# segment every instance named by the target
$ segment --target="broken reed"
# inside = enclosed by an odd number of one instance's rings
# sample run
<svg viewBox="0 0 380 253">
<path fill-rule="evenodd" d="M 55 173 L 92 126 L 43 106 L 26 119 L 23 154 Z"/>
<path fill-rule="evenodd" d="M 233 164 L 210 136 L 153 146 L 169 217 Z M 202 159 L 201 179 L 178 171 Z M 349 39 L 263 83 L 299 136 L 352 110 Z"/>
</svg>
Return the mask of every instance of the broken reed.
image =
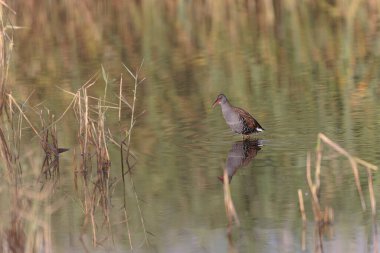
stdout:
<svg viewBox="0 0 380 253">
<path fill-rule="evenodd" d="M 231 237 L 232 233 L 232 225 L 235 223 L 238 227 L 240 226 L 240 222 L 233 202 L 230 189 L 228 174 L 226 169 L 224 169 L 223 172 L 223 183 L 224 197 L 224 201 L 227 219 L 228 219 L 228 226 L 227 233 L 229 238 Z"/>
<path fill-rule="evenodd" d="M 315 168 L 314 181 L 312 180 L 311 165 L 311 157 L 310 152 L 307 153 L 306 172 L 306 176 L 307 182 L 311 196 L 312 208 L 314 216 L 314 219 L 317 225 L 316 230 L 317 235 L 316 248 L 318 252 L 323 252 L 322 237 L 321 228 L 334 222 L 334 212 L 331 207 L 327 207 L 322 211 L 320 203 L 320 187 L 321 183 L 320 178 L 322 165 L 321 167 L 323 155 L 323 145 L 326 145 L 334 150 L 334 151 L 348 159 L 353 172 L 355 184 L 357 189 L 361 204 L 362 210 L 366 211 L 366 206 L 362 189 L 360 182 L 358 169 L 360 166 L 365 168 L 368 176 L 368 185 L 372 216 L 375 217 L 376 213 L 376 201 L 373 188 L 373 183 L 372 172 L 377 171 L 378 167 L 357 157 L 350 155 L 348 151 L 347 151 L 322 133 L 318 133 L 317 142 Z M 304 205 L 303 194 L 301 189 L 298 189 L 298 193 L 299 205 L 304 228 L 303 233 L 302 248 L 305 249 L 305 229 L 307 220 Z"/>
<path fill-rule="evenodd" d="M 233 235 L 233 224 L 240 228 L 240 221 L 236 211 L 234 203 L 231 195 L 230 184 L 230 179 L 226 168 L 224 168 L 223 171 L 223 176 L 221 179 L 223 183 L 224 202 L 226 214 L 228 221 L 227 229 L 228 247 L 229 252 L 237 252 L 236 248 L 234 244 Z"/>
</svg>

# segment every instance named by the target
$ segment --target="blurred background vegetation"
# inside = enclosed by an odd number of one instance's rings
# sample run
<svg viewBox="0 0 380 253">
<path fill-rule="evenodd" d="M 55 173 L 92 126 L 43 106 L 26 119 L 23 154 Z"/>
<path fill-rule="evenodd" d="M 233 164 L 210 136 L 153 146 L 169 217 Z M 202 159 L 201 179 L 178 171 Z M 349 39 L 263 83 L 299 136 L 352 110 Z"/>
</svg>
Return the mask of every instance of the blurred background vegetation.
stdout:
<svg viewBox="0 0 380 253">
<path fill-rule="evenodd" d="M 273 106 L 275 115 L 284 115 L 283 107 L 271 102 L 282 100 L 284 96 L 314 107 L 328 106 L 332 113 L 337 112 L 336 107 L 355 108 L 352 104 L 368 91 L 373 100 L 380 92 L 377 84 L 379 60 L 378 1 L 342 1 L 247 1 L 231 0 L 218 3 L 211 1 L 81 1 L 58 1 L 9 1 L 9 6 L 18 13 L 12 17 L 12 24 L 23 27 L 15 33 L 15 47 L 10 84 L 16 85 L 25 96 L 36 88 L 37 99 L 57 101 L 56 96 L 51 96 L 56 90 L 55 85 L 75 89 L 96 72 L 102 63 L 115 79 L 121 71 L 121 62 L 137 67 L 144 58 L 145 63 L 144 72 L 148 79 L 144 91 L 155 96 L 143 96 L 150 112 L 155 114 L 155 108 L 177 110 L 170 115 L 196 115 L 200 108 L 204 110 L 209 106 L 210 98 L 220 91 L 233 95 L 245 104 L 258 106 L 254 101 Z M 321 88 L 329 91 L 328 96 L 337 96 L 337 103 L 325 105 L 326 97 L 320 96 Z M 164 90 L 159 84 L 165 82 Z"/>
<path fill-rule="evenodd" d="M 198 121 L 202 113 L 208 111 L 210 103 L 218 93 L 223 92 L 244 107 L 256 108 L 259 118 L 274 124 L 292 122 L 295 129 L 301 119 L 309 119 L 301 123 L 299 131 L 308 131 L 310 127 L 335 134 L 345 131 L 348 143 L 354 133 L 353 128 L 367 131 L 366 127 L 378 123 L 379 69 L 380 44 L 379 35 L 379 2 L 374 0 L 368 1 L 351 0 L 331 1 L 266 1 L 262 0 L 252 1 L 176 1 L 172 0 L 158 1 L 61 1 L 57 2 L 28 0 L 8 2 L 17 14 L 11 15 L 12 23 L 20 27 L 15 34 L 15 48 L 11 68 L 9 85 L 16 85 L 19 97 L 25 98 L 34 90 L 32 101 L 47 101 L 49 109 L 62 108 L 71 98 L 57 92 L 56 85 L 74 91 L 104 65 L 116 85 L 122 70 L 121 62 L 136 69 L 144 58 L 144 76 L 148 77 L 140 101 L 149 114 L 146 134 L 154 132 L 158 136 L 185 117 L 193 121 Z M 357 127 L 352 120 L 353 113 L 362 120 Z M 369 141 L 378 141 L 370 135 Z M 100 84 L 98 93 L 104 91 Z"/>
</svg>

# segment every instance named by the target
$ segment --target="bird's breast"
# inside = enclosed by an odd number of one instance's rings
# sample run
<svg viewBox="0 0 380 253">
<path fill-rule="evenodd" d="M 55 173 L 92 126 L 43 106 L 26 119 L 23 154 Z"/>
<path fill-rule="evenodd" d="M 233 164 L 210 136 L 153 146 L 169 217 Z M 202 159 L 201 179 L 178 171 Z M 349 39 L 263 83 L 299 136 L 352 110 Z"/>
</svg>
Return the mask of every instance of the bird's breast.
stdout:
<svg viewBox="0 0 380 253">
<path fill-rule="evenodd" d="M 234 111 L 231 106 L 222 106 L 222 110 L 223 116 L 226 122 L 232 130 L 238 133 L 240 133 L 242 130 L 242 123 L 240 119 L 239 114 Z"/>
</svg>

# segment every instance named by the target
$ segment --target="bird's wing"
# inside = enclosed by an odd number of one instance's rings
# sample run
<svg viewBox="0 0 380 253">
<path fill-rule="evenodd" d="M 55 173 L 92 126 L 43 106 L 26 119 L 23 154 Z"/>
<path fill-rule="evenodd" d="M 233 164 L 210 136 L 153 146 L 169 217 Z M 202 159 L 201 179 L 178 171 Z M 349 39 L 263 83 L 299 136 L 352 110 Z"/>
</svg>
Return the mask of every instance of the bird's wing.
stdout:
<svg viewBox="0 0 380 253">
<path fill-rule="evenodd" d="M 247 126 L 252 129 L 259 128 L 260 128 L 264 130 L 264 128 L 262 128 L 255 118 L 248 113 L 248 112 L 241 108 L 237 107 L 234 108 L 234 109 L 239 115 L 244 122 L 246 126 Z"/>
</svg>

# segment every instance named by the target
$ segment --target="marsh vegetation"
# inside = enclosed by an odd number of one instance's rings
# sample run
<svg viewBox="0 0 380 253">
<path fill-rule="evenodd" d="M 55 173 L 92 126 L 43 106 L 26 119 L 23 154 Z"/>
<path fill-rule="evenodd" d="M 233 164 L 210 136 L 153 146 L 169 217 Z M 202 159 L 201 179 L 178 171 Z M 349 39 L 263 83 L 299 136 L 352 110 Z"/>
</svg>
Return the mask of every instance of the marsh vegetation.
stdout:
<svg viewBox="0 0 380 253">
<path fill-rule="evenodd" d="M 142 252 L 279 252 L 320 251 L 333 252 L 377 252 L 379 239 L 377 234 L 379 185 L 375 169 L 379 159 L 380 97 L 379 13 L 380 3 L 376 1 L 221 1 L 89 1 L 28 1 L 0 1 L 1 24 L 0 57 L 0 204 L 0 244 L 3 252 L 137 251 Z M 248 109 L 267 131 L 255 137 L 261 146 L 243 144 L 240 138 L 231 134 L 219 111 L 209 109 L 215 97 L 223 91 L 236 105 Z M 242 161 L 229 173 L 225 169 L 231 156 L 239 153 Z"/>
</svg>

